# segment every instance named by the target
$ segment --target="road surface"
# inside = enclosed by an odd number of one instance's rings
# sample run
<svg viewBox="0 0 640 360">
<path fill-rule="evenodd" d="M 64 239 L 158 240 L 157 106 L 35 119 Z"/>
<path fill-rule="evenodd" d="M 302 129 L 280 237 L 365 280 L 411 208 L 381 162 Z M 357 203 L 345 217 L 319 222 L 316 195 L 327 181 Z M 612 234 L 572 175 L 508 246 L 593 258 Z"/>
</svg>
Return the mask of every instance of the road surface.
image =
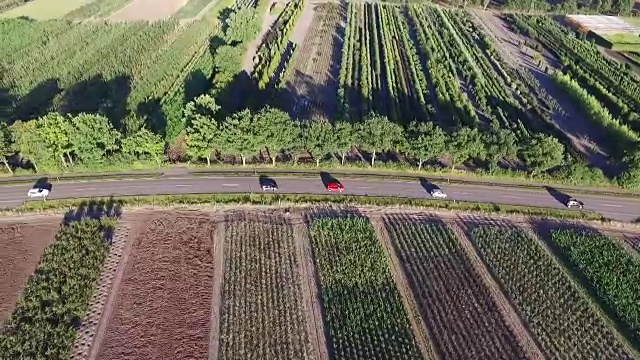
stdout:
<svg viewBox="0 0 640 360">
<path fill-rule="evenodd" d="M 58 183 L 53 184 L 49 199 L 138 195 L 176 194 L 262 192 L 256 176 L 200 177 L 184 176 L 164 177 L 156 179 L 117 180 Z M 585 209 L 596 211 L 608 218 L 621 221 L 630 221 L 640 217 L 640 199 L 591 195 L 556 194 L 540 189 L 501 188 L 493 186 L 452 185 L 446 184 L 438 184 L 441 189 L 448 194 L 448 200 L 453 200 L 560 208 L 564 208 L 563 197 L 574 196 L 585 203 Z M 427 190 L 431 184 L 424 184 L 417 181 L 368 179 L 346 179 L 338 179 L 345 187 L 343 194 L 358 195 L 414 197 L 419 198 L 431 198 Z M 321 178 L 279 177 L 270 177 L 276 181 L 280 192 L 287 193 L 327 194 Z M 13 207 L 28 201 L 26 195 L 32 184 L 0 186 L 0 207 Z"/>
</svg>

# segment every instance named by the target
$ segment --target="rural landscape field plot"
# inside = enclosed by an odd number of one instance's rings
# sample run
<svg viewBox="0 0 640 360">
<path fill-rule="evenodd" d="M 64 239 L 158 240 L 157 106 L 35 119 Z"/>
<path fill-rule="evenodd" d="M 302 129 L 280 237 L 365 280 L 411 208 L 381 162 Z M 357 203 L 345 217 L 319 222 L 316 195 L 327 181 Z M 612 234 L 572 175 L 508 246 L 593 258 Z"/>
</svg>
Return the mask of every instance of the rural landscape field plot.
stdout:
<svg viewBox="0 0 640 360">
<path fill-rule="evenodd" d="M 322 297 L 323 312 L 331 359 L 418 359 L 422 358 L 410 325 L 407 313 L 392 278 L 384 252 L 372 226 L 366 218 L 352 216 L 343 218 L 320 217 L 311 220 L 310 235 Z"/>
<path fill-rule="evenodd" d="M 213 219 L 205 215 L 166 213 L 155 215 L 138 225 L 143 228 L 132 232 L 131 248 L 126 267 L 119 287 L 111 291 L 118 291 L 111 314 L 105 314 L 103 318 L 110 319 L 105 333 L 96 339 L 99 345 L 96 359 L 142 359 L 207 358 L 209 350 L 214 268 L 214 233 L 216 225 Z"/>
<path fill-rule="evenodd" d="M 45 248 L 53 242 L 54 238 L 60 227 L 61 220 L 59 216 L 54 216 L 28 221 L 4 222 L 0 223 L 0 323 L 4 322 L 14 307 L 20 292 L 35 269 Z"/>
<path fill-rule="evenodd" d="M 518 340 L 501 315 L 489 292 L 471 261 L 465 254 L 454 234 L 443 222 L 427 219 L 420 219 L 397 216 L 390 216 L 384 220 L 389 234 L 416 297 L 431 338 L 443 359 L 478 359 L 527 358 Z"/>
<path fill-rule="evenodd" d="M 301 291 L 300 260 L 296 256 L 296 246 L 294 242 L 292 226 L 287 223 L 284 217 L 265 213 L 250 214 L 238 211 L 226 215 L 224 242 L 224 273 L 221 305 L 220 334 L 218 359 L 283 359 L 300 360 L 312 358 Z"/>
<path fill-rule="evenodd" d="M 105 115 L 121 129 L 134 130 L 141 125 L 133 121 L 125 125 L 125 119 L 135 117 L 146 119 L 149 129 L 164 134 L 166 123 L 180 121 L 185 98 L 196 94 L 185 94 L 185 88 L 192 92 L 207 90 L 206 84 L 187 84 L 188 79 L 204 78 L 206 82 L 213 69 L 213 60 L 208 50 L 209 40 L 218 32 L 218 20 L 206 17 L 181 27 L 178 21 L 170 20 L 149 24 L 139 22 L 112 24 L 95 22 L 77 23 L 59 20 L 47 22 L 32 22 L 25 20 L 0 20 L 0 32 L 7 34 L 0 39 L 0 65 L 4 70 L 0 86 L 9 93 L 10 99 L 3 99 L 3 116 L 11 120 L 29 120 L 52 111 L 67 113 L 91 112 Z M 158 118 L 158 113 L 164 113 L 162 118 Z"/>
<path fill-rule="evenodd" d="M 486 263 L 512 302 L 516 310 L 528 326 L 533 336 L 537 339 L 541 349 L 547 357 L 558 357 L 632 359 L 633 355 L 620 336 L 591 302 L 586 294 L 542 246 L 541 242 L 523 230 L 498 226 L 481 225 L 471 229 L 471 238 Z"/>
</svg>

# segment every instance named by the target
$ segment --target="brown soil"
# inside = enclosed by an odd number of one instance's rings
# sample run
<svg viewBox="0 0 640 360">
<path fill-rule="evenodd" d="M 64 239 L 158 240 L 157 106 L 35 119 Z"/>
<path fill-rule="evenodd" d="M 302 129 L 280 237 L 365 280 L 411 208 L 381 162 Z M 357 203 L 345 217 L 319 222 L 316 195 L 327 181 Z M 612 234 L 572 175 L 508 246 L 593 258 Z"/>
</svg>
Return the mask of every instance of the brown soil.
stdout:
<svg viewBox="0 0 640 360">
<path fill-rule="evenodd" d="M 194 216 L 177 213 L 157 215 L 145 223 L 146 227 L 134 241 L 119 288 L 112 315 L 98 354 L 97 359 L 206 359 L 209 354 L 212 291 L 214 272 L 213 236 L 215 227 L 215 221 L 207 216 Z"/>
<path fill-rule="evenodd" d="M 329 356 L 327 347 L 324 327 L 322 318 L 319 289 L 317 276 L 313 262 L 307 227 L 299 216 L 297 221 L 293 226 L 293 231 L 296 244 L 297 255 L 300 260 L 300 275 L 302 286 L 302 294 L 305 311 L 308 334 L 314 351 L 316 360 L 329 360 Z"/>
<path fill-rule="evenodd" d="M 31 221 L 1 222 L 0 227 L 0 324 L 5 320 L 13 309 L 21 291 L 34 271 L 46 247 L 52 243 L 60 227 L 61 216 L 53 216 L 46 218 L 37 218 Z"/>
<path fill-rule="evenodd" d="M 418 304 L 411 291 L 408 280 L 405 276 L 402 266 L 393 247 L 391 240 L 387 231 L 380 219 L 370 219 L 377 235 L 382 244 L 384 250 L 389 262 L 396 287 L 399 289 L 404 306 L 408 313 L 413 332 L 416 337 L 416 341 L 424 359 L 440 359 L 435 349 L 424 324 L 421 320 Z"/>
<path fill-rule="evenodd" d="M 164 0 L 160 1 L 154 0 L 134 0 L 116 12 L 107 19 L 111 21 L 152 21 L 165 19 L 169 17 L 186 4 L 188 0 Z"/>
<path fill-rule="evenodd" d="M 344 29 L 346 18 L 346 11 L 341 4 L 314 1 L 308 1 L 303 10 L 301 17 L 293 31 L 291 40 L 298 45 L 291 62 L 290 76 L 285 80 L 285 86 L 291 96 L 290 104 L 293 112 L 300 118 L 307 118 L 325 120 L 332 119 L 337 107 L 338 74 L 340 61 L 342 42 L 339 38 Z"/>
<path fill-rule="evenodd" d="M 226 224 L 223 222 L 219 222 L 214 235 L 214 262 L 215 266 L 212 292 L 211 313 L 211 327 L 209 343 L 209 360 L 217 360 L 218 358 L 220 338 L 219 336 L 220 330 L 220 321 L 221 299 L 222 286 L 224 267 L 224 246 L 225 242 Z"/>
</svg>

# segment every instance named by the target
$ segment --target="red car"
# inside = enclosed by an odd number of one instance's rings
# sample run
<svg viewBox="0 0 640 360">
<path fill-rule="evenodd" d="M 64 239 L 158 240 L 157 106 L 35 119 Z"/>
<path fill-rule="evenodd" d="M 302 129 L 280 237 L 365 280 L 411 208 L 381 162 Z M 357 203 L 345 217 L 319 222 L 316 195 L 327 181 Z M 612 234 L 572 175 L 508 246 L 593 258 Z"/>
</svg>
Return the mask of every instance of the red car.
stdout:
<svg viewBox="0 0 640 360">
<path fill-rule="evenodd" d="M 326 189 L 331 192 L 341 192 L 344 190 L 344 186 L 339 183 L 335 182 L 331 182 L 326 185 Z"/>
</svg>

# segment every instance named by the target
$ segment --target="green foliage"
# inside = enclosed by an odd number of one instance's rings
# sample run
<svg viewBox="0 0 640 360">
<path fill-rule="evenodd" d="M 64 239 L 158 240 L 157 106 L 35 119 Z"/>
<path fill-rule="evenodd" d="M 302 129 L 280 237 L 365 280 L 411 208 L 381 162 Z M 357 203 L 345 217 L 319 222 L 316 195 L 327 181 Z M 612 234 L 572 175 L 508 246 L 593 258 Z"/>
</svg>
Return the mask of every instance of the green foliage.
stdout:
<svg viewBox="0 0 640 360">
<path fill-rule="evenodd" d="M 357 141 L 356 134 L 356 130 L 350 123 L 346 122 L 337 122 L 334 129 L 335 131 L 335 150 L 341 154 L 341 165 L 342 163 L 344 166 L 346 154 L 356 145 Z"/>
<path fill-rule="evenodd" d="M 87 114 L 80 114 L 72 119 L 71 123 L 72 125 L 69 134 L 69 140 L 76 154 L 80 160 L 90 163 L 98 163 L 102 161 L 108 153 L 117 149 L 117 142 L 121 135 L 114 129 L 108 119 L 102 116 Z"/>
<path fill-rule="evenodd" d="M 4 165 L 7 170 L 11 173 L 13 172 L 7 161 L 7 158 L 15 153 L 15 150 L 13 142 L 11 128 L 7 126 L 4 122 L 0 121 L 0 160 Z"/>
<path fill-rule="evenodd" d="M 490 164 L 497 164 L 500 159 L 512 159 L 516 158 L 518 151 L 517 139 L 514 133 L 506 129 L 499 129 L 491 132 L 485 133 L 486 153 L 486 158 Z"/>
<path fill-rule="evenodd" d="M 559 246 L 571 264 L 583 274 L 596 291 L 598 297 L 612 309 L 615 313 L 634 334 L 636 339 L 640 339 L 640 262 L 631 255 L 619 244 L 614 240 L 603 235 L 574 229 L 553 230 L 551 238 L 554 243 Z"/>
<path fill-rule="evenodd" d="M 521 155 L 527 167 L 533 172 L 542 172 L 562 164 L 564 157 L 564 146 L 555 138 L 554 138 L 540 134 L 536 134 L 529 139 L 523 146 L 521 150 Z"/>
<path fill-rule="evenodd" d="M 274 166 L 275 166 L 277 154 L 281 151 L 299 150 L 297 146 L 301 137 L 301 130 L 298 124 L 293 122 L 287 113 L 277 109 L 268 107 L 255 114 L 253 122 L 258 126 L 259 136 L 264 141 L 263 146 L 267 148 Z"/>
<path fill-rule="evenodd" d="M 76 326 L 86 313 L 88 304 L 100 274 L 101 267 L 107 257 L 108 245 L 103 235 L 104 228 L 99 220 L 82 220 L 61 228 L 53 244 L 45 252 L 34 274 L 30 279 L 22 293 L 15 309 L 0 332 L 0 353 L 3 359 L 35 359 L 60 360 L 68 358 L 76 335 Z"/>
<path fill-rule="evenodd" d="M 590 304 L 587 296 L 541 246 L 536 239 L 519 229 L 510 229 L 493 226 L 481 226 L 472 230 L 472 239 L 492 273 L 509 297 L 515 309 L 525 322 L 544 353 L 553 358 L 562 357 L 570 353 L 580 359 L 603 358 L 628 359 L 632 358 L 614 334 L 612 329 Z"/>
<path fill-rule="evenodd" d="M 330 123 L 322 121 L 313 121 L 303 128 L 302 134 L 305 148 L 316 161 L 316 166 L 319 166 L 321 159 L 334 152 L 338 152 L 339 150 L 336 145 L 337 138 L 336 137 L 336 130 Z"/>
<path fill-rule="evenodd" d="M 225 18 L 225 28 L 224 39 L 227 44 L 233 45 L 239 43 L 245 43 L 253 40 L 255 36 L 260 30 L 261 25 L 260 22 L 260 18 L 255 8 L 243 7 L 234 10 L 226 20 Z"/>
<path fill-rule="evenodd" d="M 310 236 L 318 272 L 326 327 L 330 338 L 328 342 L 336 359 L 421 359 L 420 353 L 415 343 L 408 317 L 388 268 L 386 258 L 372 226 L 367 219 L 360 217 L 348 217 L 346 218 L 322 218 L 312 221 L 310 229 Z"/>
<path fill-rule="evenodd" d="M 376 152 L 399 151 L 405 147 L 405 137 L 404 130 L 400 125 L 390 122 L 388 118 L 375 114 L 369 114 L 362 124 L 357 125 L 357 144 L 359 148 L 372 154 L 371 166 L 374 166 Z"/>
<path fill-rule="evenodd" d="M 234 155 L 240 155 L 244 166 L 246 163 L 246 158 L 251 155 L 258 153 L 264 146 L 263 134 L 260 133 L 260 126 L 255 122 L 256 117 L 248 109 L 232 115 L 225 120 L 222 127 L 222 145 L 220 150 L 223 154 Z"/>
<path fill-rule="evenodd" d="M 206 108 L 207 111 L 198 111 L 197 103 L 203 99 L 202 97 L 197 99 L 194 103 L 190 103 L 187 108 L 186 115 L 186 120 L 188 124 L 186 140 L 187 148 L 187 154 L 194 159 L 206 158 L 208 167 L 210 164 L 211 153 L 217 148 L 221 150 L 221 133 L 217 122 L 214 117 L 215 113 L 218 109 L 217 105 Z M 215 103 L 210 103 L 210 105 L 215 105 Z"/>
<path fill-rule="evenodd" d="M 486 151 L 485 144 L 480 133 L 477 128 L 473 128 L 463 127 L 451 135 L 447 144 L 447 152 L 451 159 L 452 168 L 457 165 L 462 164 L 471 159 L 484 159 L 486 155 Z"/>
<path fill-rule="evenodd" d="M 69 156 L 73 149 L 70 140 L 70 134 L 72 129 L 72 125 L 69 119 L 57 113 L 51 113 L 37 120 L 36 120 L 40 128 L 42 138 L 51 156 L 55 158 L 60 158 L 63 165 L 66 165 L 65 155 Z"/>
<path fill-rule="evenodd" d="M 422 123 L 412 122 L 407 133 L 407 152 L 412 156 L 418 159 L 418 170 L 422 169 L 422 165 L 426 160 L 438 159 L 446 153 L 447 137 L 442 129 L 432 123 Z"/>
<path fill-rule="evenodd" d="M 11 126 L 12 130 L 13 140 L 15 150 L 24 158 L 28 159 L 38 172 L 38 165 L 42 163 L 46 163 L 51 160 L 47 149 L 38 126 L 37 121 L 25 122 L 18 121 Z"/>
<path fill-rule="evenodd" d="M 134 134 L 126 137 L 121 141 L 121 149 L 124 155 L 134 158 L 141 158 L 148 157 L 159 163 L 162 161 L 163 157 L 165 144 L 163 139 L 158 135 L 153 133 L 147 129 L 143 128 Z"/>
</svg>

